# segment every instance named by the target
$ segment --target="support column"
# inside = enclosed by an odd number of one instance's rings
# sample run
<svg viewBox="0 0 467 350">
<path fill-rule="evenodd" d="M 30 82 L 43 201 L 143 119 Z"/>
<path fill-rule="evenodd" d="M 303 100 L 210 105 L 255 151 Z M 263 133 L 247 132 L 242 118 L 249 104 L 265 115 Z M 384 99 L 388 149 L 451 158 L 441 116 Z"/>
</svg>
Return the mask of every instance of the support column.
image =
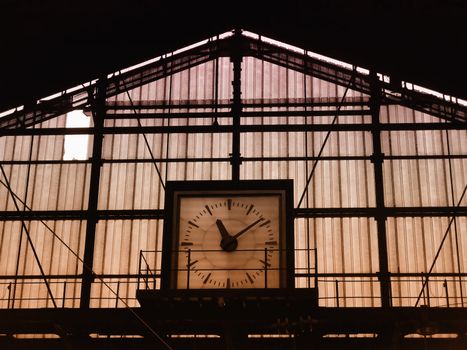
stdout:
<svg viewBox="0 0 467 350">
<path fill-rule="evenodd" d="M 240 179 L 240 167 L 241 163 L 240 144 L 240 117 L 242 111 L 241 94 L 241 67 L 243 56 L 241 45 L 241 33 L 239 29 L 235 30 L 231 54 L 231 61 L 233 64 L 233 79 L 232 84 L 233 88 L 232 109 L 231 109 L 233 120 L 232 147 L 231 159 L 232 173 L 232 180 L 237 181 Z"/>
<path fill-rule="evenodd" d="M 381 138 L 380 136 L 381 130 L 379 117 L 380 113 L 381 88 L 375 71 L 371 71 L 371 86 L 370 107 L 372 118 L 372 132 L 373 150 L 372 161 L 374 169 L 376 204 L 376 211 L 375 218 L 377 225 L 378 243 L 379 263 L 380 285 L 381 301 L 382 307 L 391 307 L 391 290 L 388 263 L 386 228 L 386 224 L 387 214 L 385 208 L 383 174 L 383 167 L 384 155 L 381 150 Z"/>
<path fill-rule="evenodd" d="M 106 78 L 102 77 L 97 83 L 95 95 L 92 107 L 94 125 L 93 134 L 93 144 L 91 164 L 91 171 L 88 204 L 86 230 L 86 234 L 84 252 L 84 261 L 81 291 L 80 308 L 89 308 L 90 300 L 91 287 L 94 277 L 92 272 L 93 268 L 93 262 L 97 217 L 98 195 L 100 179 L 100 174 L 102 163 L 102 146 L 103 136 L 102 131 L 104 119 L 106 111 L 105 101 L 106 91 Z"/>
</svg>

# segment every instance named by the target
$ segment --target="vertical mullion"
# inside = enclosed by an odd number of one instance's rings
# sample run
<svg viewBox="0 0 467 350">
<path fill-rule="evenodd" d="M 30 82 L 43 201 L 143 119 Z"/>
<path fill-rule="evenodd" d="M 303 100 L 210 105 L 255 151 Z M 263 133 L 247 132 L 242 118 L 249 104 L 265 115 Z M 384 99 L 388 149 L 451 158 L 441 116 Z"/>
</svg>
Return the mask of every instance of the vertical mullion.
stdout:
<svg viewBox="0 0 467 350">
<path fill-rule="evenodd" d="M 83 273 L 81 291 L 80 308 L 89 308 L 90 304 L 91 286 L 93 279 L 93 269 L 94 249 L 97 221 L 98 196 L 102 159 L 102 146 L 103 136 L 102 129 L 105 116 L 106 84 L 105 78 L 100 78 L 97 84 L 96 95 L 94 101 L 94 113 L 93 145 L 91 167 L 91 178 L 90 182 L 87 215 L 85 243 L 83 265 Z"/>
<path fill-rule="evenodd" d="M 461 306 L 464 307 L 463 287 L 461 273 L 461 268 L 460 255 L 458 235 L 457 218 L 453 216 L 455 246 L 456 248 L 456 260 L 459 276 L 459 289 L 461 302 Z M 455 201 L 454 180 L 452 162 L 450 144 L 449 130 L 446 130 L 446 139 L 448 160 L 449 172 L 450 187 L 452 202 L 452 206 L 456 205 Z"/>
<path fill-rule="evenodd" d="M 241 99 L 241 82 L 242 58 L 243 60 L 240 44 L 241 46 L 241 33 L 239 29 L 235 31 L 236 40 L 233 42 L 231 56 L 231 60 L 233 64 L 232 97 L 232 115 L 233 121 L 232 144 L 231 164 L 232 168 L 232 181 L 239 181 L 240 177 L 240 166 L 241 162 L 240 153 L 240 115 L 242 110 Z"/>
<path fill-rule="evenodd" d="M 371 86 L 370 106 L 372 118 L 372 129 L 373 151 L 372 159 L 374 171 L 375 181 L 376 209 L 375 219 L 377 223 L 379 265 L 380 283 L 381 301 L 382 307 L 391 307 L 391 290 L 388 266 L 388 259 L 386 227 L 386 221 L 387 217 L 385 208 L 384 197 L 383 168 L 384 155 L 381 149 L 381 130 L 379 116 L 380 108 L 381 92 L 378 79 L 375 71 L 371 71 Z"/>
</svg>

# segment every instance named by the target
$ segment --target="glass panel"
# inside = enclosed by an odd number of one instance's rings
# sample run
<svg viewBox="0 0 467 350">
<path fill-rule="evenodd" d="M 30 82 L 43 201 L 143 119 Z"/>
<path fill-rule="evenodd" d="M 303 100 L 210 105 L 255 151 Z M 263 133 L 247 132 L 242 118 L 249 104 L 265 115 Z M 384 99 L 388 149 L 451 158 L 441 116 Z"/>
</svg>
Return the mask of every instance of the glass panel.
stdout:
<svg viewBox="0 0 467 350">
<path fill-rule="evenodd" d="M 398 278 L 394 277 L 391 279 L 392 287 L 393 306 L 399 306 L 410 307 L 426 305 L 432 307 L 464 307 L 467 305 L 466 288 L 467 281 L 466 277 L 456 276 L 458 277 L 440 276 L 442 277 L 433 276 L 429 277 L 428 282 L 424 276 L 408 276 Z"/>
<path fill-rule="evenodd" d="M 318 279 L 319 301 L 319 306 L 326 307 L 381 307 L 380 296 L 380 289 L 379 282 L 377 277 L 322 277 Z"/>
<path fill-rule="evenodd" d="M 96 233 L 94 256 L 94 271 L 98 274 L 106 274 L 105 278 L 97 278 L 92 286 L 91 295 L 91 307 L 125 307 L 125 303 L 131 306 L 138 306 L 136 299 L 136 290 L 144 287 L 143 283 L 147 283 L 150 275 L 152 289 L 155 285 L 153 277 L 160 274 L 163 220 L 100 220 L 97 226 Z M 141 280 L 133 276 L 124 277 L 118 276 L 112 277 L 112 275 L 133 275 L 139 273 L 140 265 L 144 275 Z M 141 259 L 140 251 L 144 254 L 144 259 Z"/>
<path fill-rule="evenodd" d="M 386 205 L 400 207 L 407 206 L 411 207 L 418 206 L 442 206 L 457 205 L 467 181 L 467 159 L 453 159 L 449 160 L 435 159 L 405 159 L 403 160 L 387 160 L 383 163 L 383 167 L 385 198 Z M 464 196 L 461 206 L 467 205 L 467 196 Z M 453 181 L 451 184 L 451 172 Z"/>
<path fill-rule="evenodd" d="M 88 193 L 90 174 L 90 164 L 64 163 L 66 164 L 43 164 L 3 166 L 18 205 L 21 210 L 25 209 L 24 202 L 31 210 L 82 210 L 87 208 L 88 201 L 87 197 Z M 17 210 L 14 202 L 10 194 L 5 185 L 6 183 L 4 177 L 0 176 L 1 181 L 5 184 L 0 184 L 0 210 Z"/>
<path fill-rule="evenodd" d="M 414 218 L 409 217 L 405 218 L 387 218 L 387 235 L 388 245 L 389 267 L 392 272 L 410 272 L 423 273 L 428 272 L 439 250 L 439 255 L 434 266 L 433 272 L 442 273 L 467 272 L 467 217 L 458 217 L 451 223 L 451 218 L 445 217 L 434 217 Z M 445 242 L 442 241 L 446 234 Z"/>
<path fill-rule="evenodd" d="M 194 101 L 211 100 L 215 97 L 214 86 L 215 88 L 215 75 L 214 73 L 216 62 L 213 60 L 174 74 L 168 77 L 163 78 L 142 86 L 129 90 L 129 94 L 133 103 L 137 104 L 141 101 L 167 101 L 171 104 L 178 104 L 190 100 Z M 228 101 L 231 98 L 232 64 L 227 56 L 218 59 L 218 100 Z M 128 95 L 125 91 L 108 100 L 115 103 L 131 103 Z"/>
<path fill-rule="evenodd" d="M 317 247 L 318 267 L 318 273 L 374 273 L 379 270 L 376 225 L 375 221 L 370 218 L 317 218 L 313 219 L 308 219 L 308 225 L 304 222 L 296 228 L 296 230 L 308 226 L 309 232 L 310 247 Z M 296 239 L 299 246 L 306 245 L 303 241 L 307 236 L 297 233 Z"/>
<path fill-rule="evenodd" d="M 242 154 L 246 157 L 303 157 L 307 156 L 312 157 L 317 157 L 327 136 L 326 132 L 257 132 L 241 134 L 242 150 Z M 372 147 L 371 134 L 367 132 L 332 132 L 326 142 L 321 156 L 326 157 L 365 156 L 370 156 L 372 152 Z"/>
<path fill-rule="evenodd" d="M 57 306 L 75 307 L 79 304 L 78 298 L 80 288 L 78 276 L 82 273 L 82 265 L 75 254 L 82 259 L 84 247 L 84 236 L 86 224 L 84 221 L 28 221 L 24 223 L 33 244 L 42 268 L 46 275 L 54 275 L 47 279 Z M 0 307 L 4 308 L 9 307 L 27 308 L 54 307 L 50 298 L 37 261 L 30 244 L 27 239 L 27 235 L 20 221 L 10 221 L 8 222 L 0 222 L 0 273 L 3 277 L 0 284 L 8 292 L 0 295 Z M 14 279 L 18 276 L 30 276 L 26 279 Z"/>
<path fill-rule="evenodd" d="M 399 105 L 387 105 L 381 106 L 380 113 L 380 119 L 382 123 L 440 123 L 440 118 L 436 117 Z"/>
<path fill-rule="evenodd" d="M 450 154 L 460 156 L 467 154 L 467 143 L 463 141 L 467 138 L 467 131 L 463 130 L 422 130 L 412 131 L 406 130 L 404 131 L 384 131 L 381 133 L 382 149 L 386 156 L 399 156 L 416 155 L 425 156 L 446 155 Z M 449 139 L 449 147 L 447 142 Z"/>
<path fill-rule="evenodd" d="M 291 99 L 307 97 L 330 98 L 343 96 L 345 88 L 313 77 L 307 76 L 301 73 L 267 62 L 251 57 L 245 57 L 242 64 L 242 98 L 247 99 L 259 98 L 263 99 L 278 98 L 287 98 Z M 346 97 L 355 98 L 363 98 L 365 95 L 350 89 L 347 92 Z"/>
<path fill-rule="evenodd" d="M 307 203 L 302 203 L 301 207 L 329 208 L 344 207 L 375 207 L 374 182 L 374 177 L 372 165 L 369 161 L 347 161 L 320 161 L 317 165 L 308 189 Z M 307 179 L 313 167 L 314 162 L 286 161 L 251 161 L 243 163 L 241 170 L 241 179 L 294 179 L 294 200 L 296 206 L 306 186 Z"/>
<path fill-rule="evenodd" d="M 139 257 L 141 250 L 160 250 L 162 245 L 162 220 L 100 220 L 97 226 L 96 232 L 94 256 L 95 257 L 94 270 L 97 274 L 133 274 L 138 272 Z M 157 265 L 150 267 L 159 270 L 160 266 L 160 253 L 154 261 Z"/>
</svg>

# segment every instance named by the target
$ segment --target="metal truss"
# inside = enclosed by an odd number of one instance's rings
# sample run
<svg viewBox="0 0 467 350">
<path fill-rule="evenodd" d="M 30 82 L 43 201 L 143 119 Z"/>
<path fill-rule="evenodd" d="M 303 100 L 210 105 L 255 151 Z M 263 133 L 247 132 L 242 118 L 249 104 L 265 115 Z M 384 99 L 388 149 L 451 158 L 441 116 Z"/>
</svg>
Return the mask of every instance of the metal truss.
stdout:
<svg viewBox="0 0 467 350">
<path fill-rule="evenodd" d="M 190 348 L 263 349 L 279 348 L 292 349 L 308 349 L 317 347 L 321 349 L 408 349 L 423 348 L 428 345 L 429 349 L 466 349 L 467 313 L 466 309 L 393 308 L 389 310 L 380 308 L 362 308 L 342 309 L 314 308 L 311 315 L 296 309 L 294 317 L 288 318 L 282 317 L 272 318 L 269 311 L 252 313 L 248 319 L 241 316 L 242 308 L 256 310 L 260 307 L 260 302 L 251 300 L 239 310 L 231 309 L 227 298 L 221 305 L 216 298 L 198 302 L 205 312 L 192 315 L 188 318 L 173 317 L 179 314 L 172 312 L 155 312 L 151 309 L 133 309 L 154 328 L 164 335 L 165 341 L 176 349 Z M 82 310 L 60 309 L 0 310 L 0 346 L 7 349 L 62 349 L 66 347 L 84 349 L 165 349 L 163 345 L 130 317 L 126 309 L 94 309 Z M 56 334 L 58 339 L 17 339 L 18 334 Z M 460 337 L 431 339 L 429 333 L 435 329 L 446 334 L 460 334 Z M 166 306 L 170 306 L 173 301 L 169 299 Z M 405 337 L 412 334 L 419 338 Z M 195 295 L 191 303 L 197 303 Z M 226 323 L 225 319 L 234 320 Z"/>
<path fill-rule="evenodd" d="M 253 57 L 319 78 L 337 85 L 346 86 L 351 82 L 350 88 L 371 96 L 370 86 L 371 80 L 370 75 L 354 71 L 347 68 L 269 43 L 242 35 L 235 35 L 230 37 L 210 41 L 204 44 L 177 54 L 166 56 L 150 64 L 122 73 L 117 72 L 108 76 L 105 97 L 108 98 L 131 89 L 141 86 L 220 57 L 231 57 L 236 51 L 239 55 Z M 26 128 L 68 112 L 75 109 L 91 109 L 96 92 L 96 82 L 91 82 L 87 85 L 70 92 L 64 91 L 57 97 L 47 100 L 38 101 L 35 105 L 26 105 L 23 110 L 15 112 L 0 119 L 0 129 L 21 128 Z M 378 80 L 382 95 L 382 103 L 390 103 L 402 105 L 435 116 L 453 123 L 460 123 L 465 125 L 467 121 L 467 107 L 435 96 L 406 88 L 400 84 L 388 83 Z"/>
<path fill-rule="evenodd" d="M 270 44 L 264 42 L 259 39 L 249 39 L 245 44 L 246 54 L 305 74 L 310 75 L 341 86 L 347 86 L 352 79 L 351 89 L 355 90 L 371 96 L 371 78 L 369 74 L 360 73 L 332 63 L 319 60 L 312 57 Z M 434 96 L 405 88 L 400 84 L 392 84 L 379 80 L 377 81 L 381 90 L 383 103 L 390 103 L 402 105 L 452 122 L 458 122 L 463 123 L 467 122 L 467 108 L 457 103 L 440 99 Z"/>
</svg>

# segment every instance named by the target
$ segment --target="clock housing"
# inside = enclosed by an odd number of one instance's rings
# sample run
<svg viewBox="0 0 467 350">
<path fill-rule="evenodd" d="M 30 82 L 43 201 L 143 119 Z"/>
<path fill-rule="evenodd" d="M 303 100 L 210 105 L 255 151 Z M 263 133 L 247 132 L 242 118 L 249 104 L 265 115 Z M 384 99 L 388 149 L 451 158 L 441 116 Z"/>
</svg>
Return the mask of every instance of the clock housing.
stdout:
<svg viewBox="0 0 467 350">
<path fill-rule="evenodd" d="M 292 192 L 294 183 L 290 180 L 281 180 L 259 181 L 247 180 L 238 182 L 226 181 L 182 181 L 168 182 L 166 189 L 161 284 L 162 289 L 221 289 L 272 288 L 294 288 L 293 271 L 293 201 Z"/>
</svg>

